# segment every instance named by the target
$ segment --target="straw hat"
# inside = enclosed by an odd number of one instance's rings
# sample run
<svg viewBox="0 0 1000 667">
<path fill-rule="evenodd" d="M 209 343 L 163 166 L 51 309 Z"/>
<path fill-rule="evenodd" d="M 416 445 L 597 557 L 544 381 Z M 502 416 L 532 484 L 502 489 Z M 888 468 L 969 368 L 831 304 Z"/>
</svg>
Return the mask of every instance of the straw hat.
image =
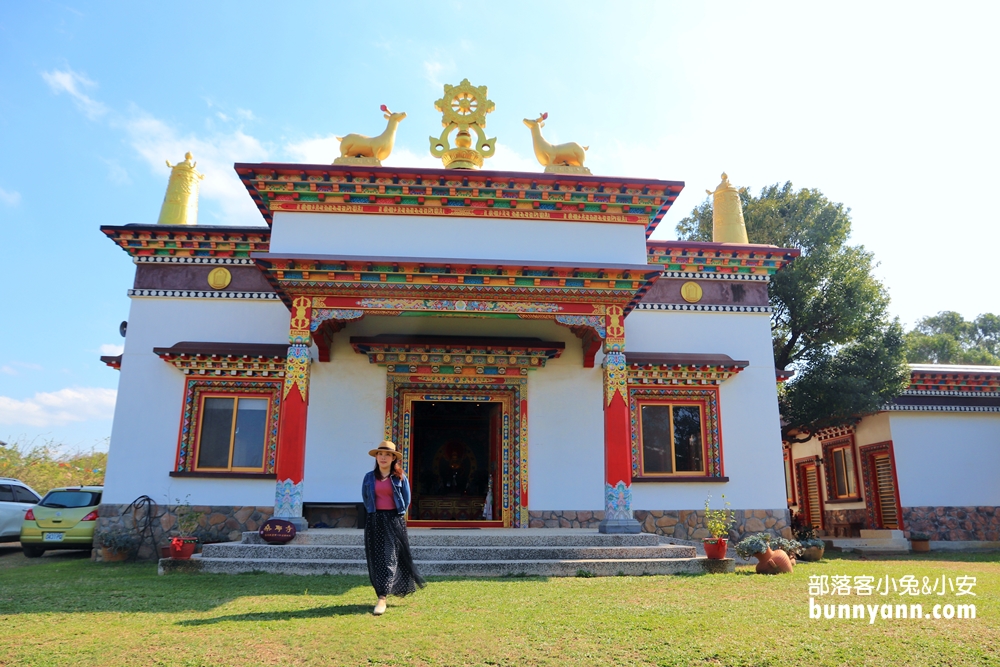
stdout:
<svg viewBox="0 0 1000 667">
<path fill-rule="evenodd" d="M 396 445 L 390 441 L 382 441 L 377 448 L 369 451 L 369 455 L 375 457 L 380 452 L 387 452 L 393 454 L 394 457 L 401 460 L 402 458 L 402 453 L 396 450 Z"/>
</svg>

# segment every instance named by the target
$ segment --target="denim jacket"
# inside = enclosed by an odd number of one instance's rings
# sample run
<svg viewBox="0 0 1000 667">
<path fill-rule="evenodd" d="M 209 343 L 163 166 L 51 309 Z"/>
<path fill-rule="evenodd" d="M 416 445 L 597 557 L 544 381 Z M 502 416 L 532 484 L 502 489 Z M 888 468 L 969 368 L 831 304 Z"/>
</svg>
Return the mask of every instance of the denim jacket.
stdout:
<svg viewBox="0 0 1000 667">
<path fill-rule="evenodd" d="M 411 497 L 409 484 L 405 475 L 401 480 L 390 474 L 390 479 L 393 489 L 393 496 L 398 514 L 405 514 L 409 506 Z M 362 497 L 366 512 L 373 513 L 376 511 L 375 502 L 375 476 L 374 471 L 370 471 L 364 476 L 362 487 Z"/>
</svg>

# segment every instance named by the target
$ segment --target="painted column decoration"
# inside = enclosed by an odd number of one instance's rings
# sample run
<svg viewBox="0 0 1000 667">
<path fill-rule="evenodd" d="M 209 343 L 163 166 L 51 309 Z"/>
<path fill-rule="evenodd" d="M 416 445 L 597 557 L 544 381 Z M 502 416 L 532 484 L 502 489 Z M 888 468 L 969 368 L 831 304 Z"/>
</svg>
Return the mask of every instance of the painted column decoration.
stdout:
<svg viewBox="0 0 1000 667">
<path fill-rule="evenodd" d="M 624 311 L 621 306 L 608 306 L 606 312 L 604 348 L 605 353 L 604 370 L 605 517 L 599 526 L 599 533 L 641 533 L 640 524 L 633 518 L 631 484 L 631 431 L 628 401 L 627 368 L 624 352 L 625 344 Z"/>
<path fill-rule="evenodd" d="M 299 296 L 293 300 L 290 319 L 289 340 L 279 424 L 276 470 L 277 477 L 274 510 L 275 517 L 292 521 L 298 530 L 305 530 L 307 526 L 302 514 L 303 483 L 310 365 L 310 349 L 312 342 L 310 333 L 311 307 L 311 298 Z"/>
</svg>

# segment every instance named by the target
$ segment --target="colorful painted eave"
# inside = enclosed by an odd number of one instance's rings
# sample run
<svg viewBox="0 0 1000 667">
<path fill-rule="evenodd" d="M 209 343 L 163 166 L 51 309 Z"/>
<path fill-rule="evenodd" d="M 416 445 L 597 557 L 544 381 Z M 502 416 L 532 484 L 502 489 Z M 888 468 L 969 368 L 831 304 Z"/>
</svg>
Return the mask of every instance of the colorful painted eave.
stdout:
<svg viewBox="0 0 1000 667">
<path fill-rule="evenodd" d="M 290 293 L 355 299 L 389 295 L 411 298 L 452 299 L 485 299 L 505 301 L 539 301 L 627 304 L 626 313 L 634 307 L 662 272 L 661 267 L 645 265 L 614 265 L 567 263 L 529 264 L 505 261 L 487 262 L 464 259 L 374 257 L 255 253 L 252 257 L 287 304 Z"/>
<path fill-rule="evenodd" d="M 358 167 L 351 165 L 317 165 L 236 163 L 234 167 L 268 225 L 272 224 L 274 211 L 293 211 L 368 214 L 423 215 L 571 221 L 645 225 L 646 238 L 650 236 L 684 187 L 683 182 L 584 175 L 382 167 Z"/>
<path fill-rule="evenodd" d="M 100 230 L 132 257 L 194 258 L 199 257 L 248 259 L 251 252 L 268 252 L 271 231 L 269 227 L 259 226 L 247 227 L 190 225 L 128 224 L 123 226 L 101 226 Z"/>
<path fill-rule="evenodd" d="M 911 365 L 910 385 L 905 394 L 939 394 L 943 392 L 962 394 L 993 394 L 1000 393 L 1000 366 L 973 366 L 927 365 Z"/>
<path fill-rule="evenodd" d="M 767 245 L 745 244 L 731 244 L 673 240 L 671 241 L 647 241 L 647 255 L 649 263 L 662 266 L 666 272 L 691 273 L 722 275 L 743 275 L 770 276 L 800 255 L 800 250 Z"/>
</svg>

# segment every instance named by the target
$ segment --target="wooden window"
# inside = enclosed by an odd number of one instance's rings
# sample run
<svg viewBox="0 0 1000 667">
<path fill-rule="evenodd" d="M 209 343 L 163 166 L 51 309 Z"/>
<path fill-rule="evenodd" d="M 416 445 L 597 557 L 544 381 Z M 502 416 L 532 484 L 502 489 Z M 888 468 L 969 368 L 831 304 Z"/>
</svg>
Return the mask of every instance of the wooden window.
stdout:
<svg viewBox="0 0 1000 667">
<path fill-rule="evenodd" d="M 820 491 L 820 478 L 817 458 L 807 458 L 795 461 L 796 474 L 799 484 L 800 511 L 804 513 L 807 523 L 818 529 L 823 529 L 823 503 Z"/>
<path fill-rule="evenodd" d="M 201 397 L 201 420 L 198 440 L 195 471 L 211 470 L 228 471 L 263 472 L 267 425 L 270 403 L 269 396 L 253 395 L 215 395 L 203 393 Z"/>
<path fill-rule="evenodd" d="M 642 476 L 675 475 L 705 475 L 704 421 L 701 403 L 639 403 L 639 422 L 641 459 L 640 468 Z"/>
<path fill-rule="evenodd" d="M 843 502 L 860 500 L 858 477 L 855 460 L 855 449 L 853 435 L 823 443 L 824 464 L 826 476 L 828 502 Z"/>
</svg>

